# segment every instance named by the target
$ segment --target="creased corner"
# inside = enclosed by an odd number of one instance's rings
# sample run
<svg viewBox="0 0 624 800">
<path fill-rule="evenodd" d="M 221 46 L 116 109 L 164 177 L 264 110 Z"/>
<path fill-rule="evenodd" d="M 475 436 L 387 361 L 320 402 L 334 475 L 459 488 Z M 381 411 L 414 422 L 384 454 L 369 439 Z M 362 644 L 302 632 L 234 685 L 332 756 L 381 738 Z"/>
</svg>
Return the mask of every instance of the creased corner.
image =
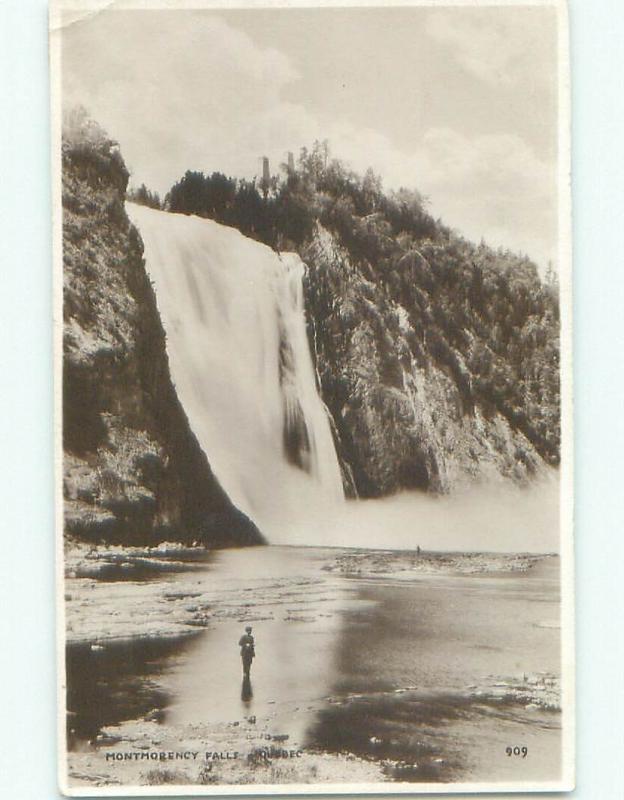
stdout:
<svg viewBox="0 0 624 800">
<path fill-rule="evenodd" d="M 83 23 L 102 13 L 102 12 L 120 4 L 119 0 L 93 0 L 87 3 L 82 3 L 81 8 L 76 5 L 66 6 L 62 0 L 58 0 L 50 5 L 49 25 L 50 35 L 62 30 L 66 30 L 75 25 Z"/>
</svg>

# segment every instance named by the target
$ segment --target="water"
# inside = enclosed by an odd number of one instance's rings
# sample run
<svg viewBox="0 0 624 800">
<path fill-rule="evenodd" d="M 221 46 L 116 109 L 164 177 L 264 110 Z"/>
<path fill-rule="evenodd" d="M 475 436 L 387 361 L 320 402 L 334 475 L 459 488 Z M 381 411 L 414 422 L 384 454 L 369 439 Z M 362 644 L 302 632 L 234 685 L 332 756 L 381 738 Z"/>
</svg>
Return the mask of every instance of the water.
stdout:
<svg viewBox="0 0 624 800">
<path fill-rule="evenodd" d="M 154 284 L 159 311 L 167 337 L 167 349 L 173 381 L 192 428 L 216 476 L 234 503 L 251 517 L 272 544 L 329 545 L 406 548 L 469 549 L 559 551 L 558 475 L 548 470 L 529 490 L 502 484 L 472 487 L 445 499 L 414 493 L 363 503 L 346 503 L 327 411 L 319 394 L 306 331 L 302 280 L 305 267 L 296 254 L 280 254 L 232 229 L 209 220 L 127 204 L 127 212 L 143 238 L 147 271 Z"/>
<path fill-rule="evenodd" d="M 152 704 L 164 729 L 171 727 L 179 737 L 201 725 L 230 726 L 253 716 L 266 737 L 288 737 L 288 746 L 330 753 L 350 752 L 383 762 L 390 778 L 411 781 L 556 780 L 560 755 L 560 714 L 556 709 L 556 685 L 560 670 L 559 611 L 559 559 L 535 556 L 527 572 L 457 573 L 477 561 L 463 555 L 422 556 L 428 575 L 413 572 L 414 554 L 337 549 L 268 547 L 251 551 L 217 552 L 204 571 L 171 575 L 162 581 L 162 592 L 191 587 L 197 592 L 207 591 L 206 601 L 213 611 L 212 626 L 189 641 L 174 643 L 135 642 L 103 647 L 102 659 L 74 649 L 74 671 L 86 686 L 97 661 L 97 690 L 108 699 L 101 725 L 135 718 Z M 250 686 L 244 687 L 237 643 L 246 623 L 253 626 L 257 645 Z M 74 691 L 71 724 L 79 729 L 97 728 L 97 710 Z M 510 558 L 493 554 L 477 557 L 494 571 L 510 565 Z M 507 746 L 527 746 L 529 755 L 521 764 L 505 754 Z"/>
<path fill-rule="evenodd" d="M 343 499 L 342 479 L 326 410 L 318 393 L 306 332 L 302 284 L 304 265 L 296 254 L 280 255 L 232 229 L 209 220 L 158 211 L 128 203 L 127 212 L 139 230 L 145 246 L 146 268 L 155 288 L 158 306 L 167 338 L 167 350 L 173 382 L 192 427 L 220 483 L 236 505 L 249 515 L 273 543 L 296 528 L 296 521 L 311 507 L 339 506 Z"/>
</svg>

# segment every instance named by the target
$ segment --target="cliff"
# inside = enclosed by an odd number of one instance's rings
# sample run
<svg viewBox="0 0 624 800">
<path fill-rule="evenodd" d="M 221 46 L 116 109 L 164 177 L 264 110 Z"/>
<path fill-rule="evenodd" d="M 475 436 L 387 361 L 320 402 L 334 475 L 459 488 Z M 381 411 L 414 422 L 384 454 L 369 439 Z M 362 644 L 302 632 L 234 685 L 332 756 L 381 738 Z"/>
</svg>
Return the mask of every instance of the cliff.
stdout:
<svg viewBox="0 0 624 800">
<path fill-rule="evenodd" d="M 410 260 L 403 264 L 419 302 L 413 303 L 405 292 L 400 304 L 363 264 L 356 265 L 337 237 L 320 225 L 301 253 L 308 267 L 305 282 L 310 341 L 314 350 L 322 397 L 331 415 L 347 493 L 364 497 L 380 496 L 412 488 L 443 494 L 472 481 L 509 479 L 518 484 L 526 483 L 552 461 L 545 442 L 531 441 L 520 425 L 496 407 L 496 400 L 475 369 L 475 360 L 487 347 L 477 334 L 464 327 L 460 343 L 450 344 L 434 318 L 437 312 L 442 323 L 452 324 L 452 315 L 441 313 L 442 292 L 428 294 L 409 270 Z M 422 271 L 421 258 L 414 258 L 416 269 Z"/>
<path fill-rule="evenodd" d="M 316 143 L 311 150 L 302 149 L 296 168 L 290 167 L 265 196 L 253 182 L 189 171 L 172 188 L 164 201 L 171 210 L 211 217 L 279 250 L 296 250 L 308 266 L 304 285 L 309 341 L 315 357 L 320 392 L 332 418 L 334 436 L 347 492 L 365 497 L 381 496 L 406 488 L 444 494 L 465 483 L 506 479 L 522 485 L 560 459 L 559 312 L 558 286 L 551 268 L 544 279 L 528 257 L 470 242 L 428 214 L 426 201 L 414 190 L 383 191 L 380 178 L 369 170 L 362 178 L 330 155 L 327 143 Z"/>
<path fill-rule="evenodd" d="M 214 477 L 206 457 L 191 430 L 170 377 L 164 335 L 153 290 L 144 267 L 141 238 L 126 216 L 124 200 L 129 175 L 116 145 L 85 114 L 75 112 L 65 125 L 62 146 L 63 188 L 63 474 L 65 533 L 82 539 L 130 544 L 154 544 L 163 540 L 186 542 L 198 541 L 208 546 L 252 545 L 264 541 L 256 526 L 232 504 Z"/>
</svg>

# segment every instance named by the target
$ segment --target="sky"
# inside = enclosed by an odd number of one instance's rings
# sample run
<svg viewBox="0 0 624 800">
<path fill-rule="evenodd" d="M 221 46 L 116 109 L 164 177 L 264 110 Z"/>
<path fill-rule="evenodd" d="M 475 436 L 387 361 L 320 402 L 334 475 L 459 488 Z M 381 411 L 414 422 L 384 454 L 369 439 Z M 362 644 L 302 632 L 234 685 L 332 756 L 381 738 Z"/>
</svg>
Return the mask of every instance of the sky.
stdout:
<svg viewBox="0 0 624 800">
<path fill-rule="evenodd" d="M 207 10 L 119 10 L 115 7 L 66 17 L 62 29 L 62 101 L 67 108 L 80 102 L 120 145 L 134 185 L 143 183 L 162 195 L 189 169 L 249 178 L 260 170 L 260 156 L 267 155 L 274 171 L 290 152 L 327 138 L 332 153 L 360 173 L 370 166 L 382 177 L 385 189 L 414 188 L 427 197 L 431 213 L 467 237 L 528 254 L 544 272 L 549 261 L 557 268 L 557 22 L 555 9 L 546 6 L 487 7 L 451 7 L 342 8 Z"/>
</svg>

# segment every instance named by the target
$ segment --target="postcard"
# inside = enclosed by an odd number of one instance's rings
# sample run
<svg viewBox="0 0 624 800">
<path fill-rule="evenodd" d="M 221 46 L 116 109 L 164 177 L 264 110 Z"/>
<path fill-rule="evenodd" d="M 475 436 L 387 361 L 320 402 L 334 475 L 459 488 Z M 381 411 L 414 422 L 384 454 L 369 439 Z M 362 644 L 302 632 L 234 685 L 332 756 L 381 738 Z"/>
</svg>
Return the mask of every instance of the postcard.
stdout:
<svg viewBox="0 0 624 800">
<path fill-rule="evenodd" d="M 59 773 L 62 790 L 70 796 L 568 791 L 574 784 L 574 708 L 569 80 L 566 4 L 560 2 L 228 3 L 57 1 L 50 15 L 54 197 L 58 607 Z"/>
</svg>

